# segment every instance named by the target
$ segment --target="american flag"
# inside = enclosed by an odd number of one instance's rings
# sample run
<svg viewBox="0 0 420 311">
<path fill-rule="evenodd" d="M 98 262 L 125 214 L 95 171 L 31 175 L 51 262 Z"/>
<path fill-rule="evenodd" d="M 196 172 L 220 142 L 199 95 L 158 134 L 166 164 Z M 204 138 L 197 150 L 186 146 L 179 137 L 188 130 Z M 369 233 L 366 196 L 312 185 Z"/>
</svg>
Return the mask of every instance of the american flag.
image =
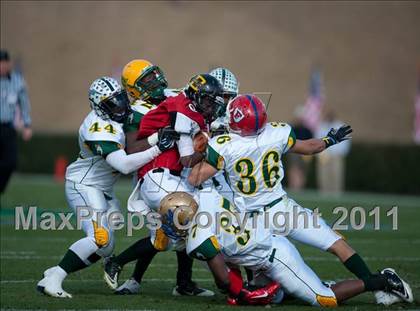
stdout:
<svg viewBox="0 0 420 311">
<path fill-rule="evenodd" d="M 311 73 L 309 85 L 309 95 L 304 105 L 303 117 L 303 121 L 305 125 L 315 133 L 317 129 L 321 120 L 321 113 L 324 102 L 323 85 L 322 77 L 320 69 L 314 69 Z"/>
<path fill-rule="evenodd" d="M 414 130 L 414 141 L 416 144 L 420 144 L 420 65 L 419 63 L 417 74 L 417 90 L 415 100 L 415 111 Z"/>
</svg>

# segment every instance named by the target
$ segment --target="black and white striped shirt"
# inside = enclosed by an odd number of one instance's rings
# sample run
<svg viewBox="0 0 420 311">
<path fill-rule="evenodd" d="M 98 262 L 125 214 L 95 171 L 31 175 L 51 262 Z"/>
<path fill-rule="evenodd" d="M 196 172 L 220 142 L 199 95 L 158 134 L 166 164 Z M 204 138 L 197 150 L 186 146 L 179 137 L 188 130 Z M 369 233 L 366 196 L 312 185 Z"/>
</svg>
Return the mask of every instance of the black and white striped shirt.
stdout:
<svg viewBox="0 0 420 311">
<path fill-rule="evenodd" d="M 30 108 L 30 104 L 28 96 L 25 82 L 21 74 L 13 70 L 8 76 L 0 76 L 0 104 L 1 102 L 0 111 L 0 123 L 9 123 L 13 124 L 15 119 L 16 111 L 16 106 L 19 105 L 22 118 L 25 127 L 31 126 Z"/>
</svg>

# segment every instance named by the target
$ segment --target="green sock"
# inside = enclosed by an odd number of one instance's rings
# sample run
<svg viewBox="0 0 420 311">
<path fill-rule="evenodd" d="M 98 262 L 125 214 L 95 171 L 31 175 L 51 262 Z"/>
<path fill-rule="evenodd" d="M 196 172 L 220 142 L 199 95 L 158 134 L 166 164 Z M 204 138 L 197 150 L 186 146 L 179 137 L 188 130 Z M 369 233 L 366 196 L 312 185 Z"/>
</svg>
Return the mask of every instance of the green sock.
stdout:
<svg viewBox="0 0 420 311">
<path fill-rule="evenodd" d="M 76 253 L 69 249 L 66 253 L 63 258 L 58 265 L 65 271 L 69 274 L 70 273 L 80 270 L 88 266 L 78 257 Z"/>
<path fill-rule="evenodd" d="M 357 253 L 355 253 L 344 262 L 344 264 L 346 268 L 360 279 L 364 280 L 369 278 L 372 274 L 365 262 Z"/>
</svg>

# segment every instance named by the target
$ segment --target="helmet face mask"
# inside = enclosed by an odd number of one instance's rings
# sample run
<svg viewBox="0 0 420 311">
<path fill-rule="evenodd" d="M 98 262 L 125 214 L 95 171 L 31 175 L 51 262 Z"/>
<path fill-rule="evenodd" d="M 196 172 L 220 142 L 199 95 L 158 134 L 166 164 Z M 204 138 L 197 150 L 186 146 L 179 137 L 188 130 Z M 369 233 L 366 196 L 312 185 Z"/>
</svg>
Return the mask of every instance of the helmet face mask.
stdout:
<svg viewBox="0 0 420 311">
<path fill-rule="evenodd" d="M 204 118 L 210 122 L 224 115 L 226 111 L 226 108 L 225 103 L 223 97 L 219 96 L 206 95 L 202 97 L 200 97 L 196 103 L 197 110 L 202 114 Z"/>
<path fill-rule="evenodd" d="M 99 104 L 99 109 L 101 109 L 103 113 L 107 115 L 111 120 L 121 123 L 123 123 L 128 116 L 131 111 L 130 106 L 130 102 L 128 98 L 127 94 L 125 90 L 121 90 L 121 91 L 103 100 Z"/>
<path fill-rule="evenodd" d="M 163 101 L 164 95 L 164 91 L 168 85 L 167 81 L 163 73 L 159 67 L 155 66 L 151 66 L 145 70 L 135 82 L 135 87 L 141 95 L 140 96 L 141 99 L 146 100 L 149 98 L 158 99 L 162 99 Z"/>
<path fill-rule="evenodd" d="M 121 78 L 122 84 L 132 98 L 135 99 L 147 100 L 152 99 L 159 102 L 164 99 L 164 91 L 168 85 L 167 81 L 163 72 L 159 67 L 144 59 L 134 59 L 124 66 Z"/>
<path fill-rule="evenodd" d="M 89 89 L 89 99 L 91 107 L 99 117 L 105 120 L 109 119 L 121 123 L 123 123 L 131 111 L 130 107 L 130 103 L 126 92 L 115 79 L 108 77 L 102 77 L 95 80 L 91 85 Z"/>
<path fill-rule="evenodd" d="M 227 92 L 223 92 L 223 99 L 226 106 L 227 106 L 230 101 L 238 95 L 237 93 Z"/>
<path fill-rule="evenodd" d="M 224 113 L 225 109 L 225 103 L 223 97 L 223 90 L 222 86 L 218 80 L 214 77 L 208 74 L 200 74 L 191 78 L 185 91 L 186 94 L 189 99 L 192 100 L 198 112 L 203 115 L 204 119 L 208 122 L 210 122 L 216 119 Z"/>
</svg>

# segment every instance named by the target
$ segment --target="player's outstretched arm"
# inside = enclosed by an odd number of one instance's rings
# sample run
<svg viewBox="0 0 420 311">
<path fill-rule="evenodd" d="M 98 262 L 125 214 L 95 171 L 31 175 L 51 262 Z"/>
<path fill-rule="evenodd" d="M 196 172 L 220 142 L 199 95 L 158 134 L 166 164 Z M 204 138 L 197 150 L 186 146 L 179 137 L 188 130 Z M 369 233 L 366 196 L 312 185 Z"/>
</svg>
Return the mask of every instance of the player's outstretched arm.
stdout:
<svg viewBox="0 0 420 311">
<path fill-rule="evenodd" d="M 194 166 L 188 178 L 188 182 L 192 185 L 194 186 L 198 186 L 208 179 L 212 177 L 218 172 L 217 169 L 212 166 L 208 163 L 204 161 L 202 161 Z"/>
<path fill-rule="evenodd" d="M 127 154 L 123 149 L 110 153 L 106 158 L 107 163 L 115 169 L 123 174 L 128 174 L 132 172 L 137 170 L 152 160 L 162 152 L 160 150 L 157 145 L 144 151 L 131 154 Z"/>
<path fill-rule="evenodd" d="M 158 141 L 156 145 L 144 151 L 131 154 L 127 154 L 124 150 L 120 149 L 111 153 L 106 156 L 106 161 L 114 168 L 120 172 L 124 174 L 128 174 L 138 169 L 146 164 L 156 157 L 161 153 L 174 147 L 175 143 L 175 140 L 168 136 L 164 136 Z"/>
<path fill-rule="evenodd" d="M 322 152 L 324 150 L 329 147 L 351 138 L 350 135 L 352 132 L 352 128 L 348 124 L 337 129 L 332 128 L 324 138 L 320 139 L 296 140 L 295 144 L 289 151 L 289 152 L 307 155 L 311 155 Z"/>
</svg>

